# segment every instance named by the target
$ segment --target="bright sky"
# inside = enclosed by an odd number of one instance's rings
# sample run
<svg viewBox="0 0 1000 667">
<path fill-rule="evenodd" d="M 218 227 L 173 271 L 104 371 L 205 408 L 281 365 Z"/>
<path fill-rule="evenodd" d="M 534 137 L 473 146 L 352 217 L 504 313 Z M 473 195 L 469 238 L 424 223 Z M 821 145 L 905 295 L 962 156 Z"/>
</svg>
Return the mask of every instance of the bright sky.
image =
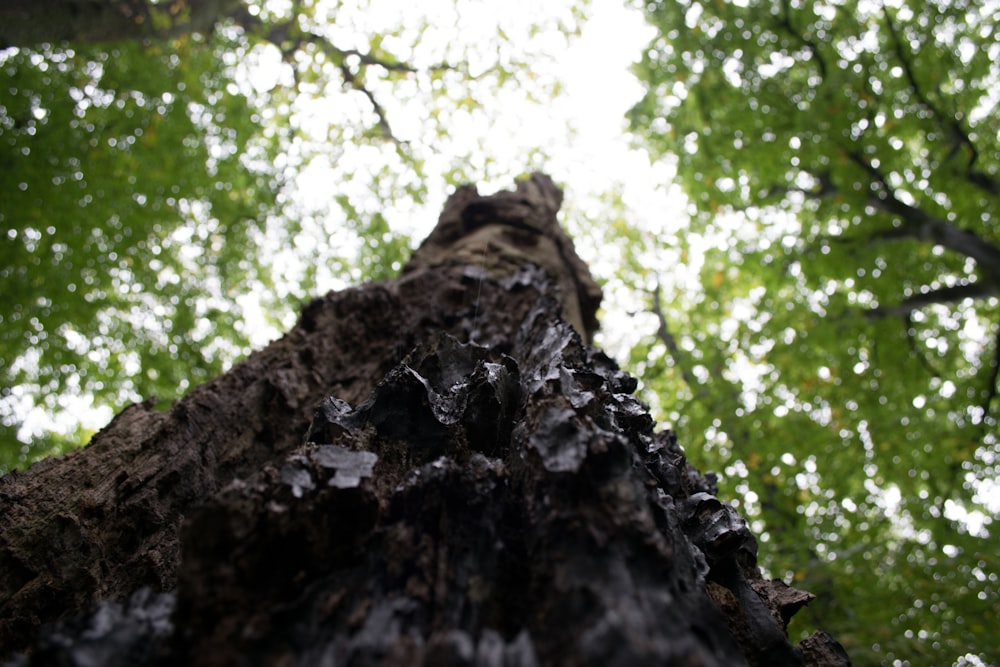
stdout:
<svg viewBox="0 0 1000 667">
<path fill-rule="evenodd" d="M 594 199 L 609 192 L 620 193 L 632 214 L 628 223 L 659 233 L 665 230 L 676 232 L 688 224 L 684 198 L 672 184 L 673 169 L 662 162 L 652 167 L 644 151 L 631 148 L 625 129 L 625 113 L 640 97 L 643 89 L 628 69 L 654 34 L 639 11 L 625 8 L 623 0 L 592 0 L 581 35 L 570 42 L 551 32 L 541 40 L 545 57 L 534 61 L 529 75 L 561 81 L 564 92 L 554 100 L 538 104 L 524 99 L 524 91 L 513 85 L 499 91 L 479 91 L 493 118 L 485 122 L 483 114 L 457 113 L 446 125 L 449 137 L 439 154 L 433 149 L 425 152 L 427 178 L 446 171 L 455 154 L 448 151 L 474 148 L 473 161 L 484 154 L 517 173 L 528 168 L 527 152 L 542 147 L 552 156 L 542 168 L 567 189 L 563 220 L 575 233 L 578 250 L 597 275 L 606 278 L 615 273 L 614 256 L 581 229 L 581 213 L 599 211 L 602 204 Z M 497 25 L 506 26 L 511 48 L 539 49 L 538 39 L 514 33 L 526 23 L 564 14 L 572 0 L 539 5 L 528 0 L 434 1 L 418 6 L 403 2 L 397 9 L 390 0 L 385 13 L 401 12 L 403 24 L 411 20 L 406 12 L 415 12 L 412 22 L 430 21 L 435 39 L 496 40 Z M 340 174 L 373 170 L 385 157 L 376 146 L 323 146 L 298 178 L 298 196 L 304 208 L 320 212 L 314 242 L 336 246 L 350 243 L 330 193 L 372 200 L 364 178 L 346 182 Z M 419 210 L 397 209 L 382 200 L 372 206 L 384 214 L 395 231 L 412 237 L 414 246 L 430 232 L 448 194 L 446 186 L 428 181 L 428 199 Z M 396 82 L 397 88 L 372 89 L 386 110 L 396 136 L 437 144 L 435 138 L 420 137 L 423 108 L 408 106 L 394 93 L 407 88 Z M 344 95 L 321 95 L 310 100 L 298 118 L 309 134 L 324 137 L 331 119 L 344 115 Z M 320 271 L 317 292 L 341 288 L 347 283 L 344 276 Z M 288 248 L 281 273 L 297 285 L 296 268 L 302 259 Z M 483 193 L 512 187 L 509 176 L 476 181 Z M 620 349 L 628 346 L 623 333 L 605 327 L 602 344 Z M 263 345 L 278 332 L 257 326 L 249 327 L 255 347 Z M 252 314 L 259 298 L 250 294 L 240 304 Z M 348 29 L 341 25 L 340 45 L 353 46 Z M 419 64 L 435 57 L 403 53 Z M 267 82 L 278 75 L 256 73 L 255 80 Z M 380 25 L 355 25 L 354 30 L 380 30 Z M 369 106 L 360 94 L 353 96 L 363 106 Z"/>
</svg>

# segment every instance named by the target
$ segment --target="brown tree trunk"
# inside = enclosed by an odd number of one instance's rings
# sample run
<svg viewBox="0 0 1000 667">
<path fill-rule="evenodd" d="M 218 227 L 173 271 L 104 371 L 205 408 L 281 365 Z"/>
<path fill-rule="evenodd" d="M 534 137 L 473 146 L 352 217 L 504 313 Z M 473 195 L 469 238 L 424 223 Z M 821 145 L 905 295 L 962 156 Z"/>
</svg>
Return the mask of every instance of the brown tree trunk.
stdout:
<svg viewBox="0 0 1000 667">
<path fill-rule="evenodd" d="M 0 48 L 34 46 L 44 43 L 55 44 L 70 42 L 78 45 L 132 40 L 161 39 L 184 34 L 209 32 L 220 21 L 241 11 L 244 0 L 172 0 L 156 3 L 149 0 L 3 0 L 0 4 Z"/>
<path fill-rule="evenodd" d="M 756 563 L 756 542 L 734 510 L 716 499 L 714 483 L 690 467 L 670 432 L 655 432 L 647 410 L 632 395 L 636 382 L 588 344 L 601 293 L 555 220 L 562 194 L 547 177 L 537 174 L 510 192 L 484 197 L 464 186 L 450 199 L 437 227 L 398 279 L 330 294 L 309 304 L 289 334 L 160 413 L 143 404 L 124 410 L 87 448 L 0 479 L 0 656 L 26 650 L 13 664 L 628 665 L 658 664 L 847 665 L 837 643 L 820 632 L 793 648 L 784 632 L 787 619 L 812 596 L 760 578 Z"/>
</svg>

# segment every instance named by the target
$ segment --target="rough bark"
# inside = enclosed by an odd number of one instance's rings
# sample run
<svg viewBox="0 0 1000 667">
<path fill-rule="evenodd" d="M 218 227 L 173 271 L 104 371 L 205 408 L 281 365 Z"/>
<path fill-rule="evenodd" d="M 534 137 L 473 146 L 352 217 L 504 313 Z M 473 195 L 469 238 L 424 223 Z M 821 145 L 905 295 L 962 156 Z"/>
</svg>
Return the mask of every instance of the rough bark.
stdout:
<svg viewBox="0 0 1000 667">
<path fill-rule="evenodd" d="M 397 280 L 326 295 L 308 305 L 289 334 L 160 413 L 143 404 L 125 410 L 87 448 L 0 479 L 0 656 L 26 649 L 13 664 L 628 665 L 657 664 L 848 665 L 837 643 L 820 632 L 794 648 L 784 632 L 788 618 L 812 596 L 759 576 L 755 541 L 736 511 L 716 498 L 713 480 L 692 469 L 670 432 L 656 432 L 646 409 L 632 394 L 636 382 L 585 340 L 593 333 L 600 292 L 555 220 L 562 194 L 548 178 L 537 174 L 512 192 L 483 197 L 467 186 L 451 197 L 438 226 Z"/>
<path fill-rule="evenodd" d="M 243 0 L 174 0 L 156 3 L 149 0 L 4 0 L 0 5 L 0 49 L 12 46 L 29 47 L 44 43 L 57 44 L 64 42 L 87 44 L 134 40 L 161 39 L 184 34 L 210 32 L 219 21 L 238 12 L 243 6 Z"/>
</svg>

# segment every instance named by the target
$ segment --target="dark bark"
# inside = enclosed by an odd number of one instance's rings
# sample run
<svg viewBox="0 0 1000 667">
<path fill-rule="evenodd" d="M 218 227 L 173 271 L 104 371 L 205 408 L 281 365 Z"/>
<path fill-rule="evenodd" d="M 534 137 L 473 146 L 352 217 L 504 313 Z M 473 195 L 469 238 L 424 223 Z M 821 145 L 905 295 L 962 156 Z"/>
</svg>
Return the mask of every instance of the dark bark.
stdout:
<svg viewBox="0 0 1000 667">
<path fill-rule="evenodd" d="M 147 0 L 4 0 L 0 5 L 0 48 L 36 46 L 43 43 L 58 44 L 65 42 L 88 44 L 133 40 L 162 39 L 185 34 L 210 32 L 218 22 L 239 12 L 243 7 L 243 0 L 174 0 L 167 2 L 154 3 Z"/>
<path fill-rule="evenodd" d="M 554 218 L 562 196 L 547 177 L 536 175 L 512 192 L 484 198 L 467 186 L 452 196 L 438 226 L 397 280 L 330 294 L 307 305 L 292 332 L 215 380 L 196 389 L 163 414 L 139 404 L 121 413 L 87 448 L 0 479 L 0 656 L 28 648 L 14 664 L 628 665 L 655 664 L 847 665 L 837 643 L 819 632 L 797 648 L 788 643 L 784 624 L 811 596 L 759 577 L 755 541 L 737 512 L 716 498 L 713 481 L 691 468 L 670 432 L 655 432 L 647 410 L 632 395 L 636 382 L 585 341 L 594 330 L 599 291 Z"/>
</svg>

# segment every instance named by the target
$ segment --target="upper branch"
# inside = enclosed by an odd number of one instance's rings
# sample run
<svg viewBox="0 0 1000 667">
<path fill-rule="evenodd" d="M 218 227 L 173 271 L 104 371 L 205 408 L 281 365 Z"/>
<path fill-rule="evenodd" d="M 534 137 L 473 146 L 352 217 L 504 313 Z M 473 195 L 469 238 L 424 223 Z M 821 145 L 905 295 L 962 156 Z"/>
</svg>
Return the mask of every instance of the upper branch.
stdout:
<svg viewBox="0 0 1000 667">
<path fill-rule="evenodd" d="M 871 236 L 872 240 L 909 238 L 924 241 L 931 241 L 948 249 L 975 260 L 994 289 L 1000 289 L 1000 247 L 968 230 L 960 228 L 944 219 L 932 215 L 920 208 L 901 201 L 882 173 L 858 152 L 849 152 L 850 159 L 871 176 L 876 191 L 869 200 L 870 204 L 877 209 L 898 217 L 902 222 L 901 226 Z"/>
<path fill-rule="evenodd" d="M 869 176 L 873 192 L 867 204 L 900 219 L 901 225 L 870 235 L 868 241 L 909 239 L 932 242 L 974 260 L 995 293 L 1000 292 L 1000 247 L 971 231 L 963 229 L 944 219 L 930 214 L 923 209 L 901 200 L 882 172 L 857 150 L 845 152 L 849 159 Z M 812 173 L 817 182 L 817 187 L 812 189 L 783 186 L 771 188 L 764 193 L 767 197 L 795 192 L 811 199 L 821 199 L 834 196 L 840 192 L 840 188 L 833 182 L 828 171 Z"/>
<path fill-rule="evenodd" d="M 781 4 L 782 14 L 778 21 L 778 25 L 793 37 L 800 41 L 809 52 L 811 59 L 817 64 L 821 78 L 825 80 L 827 77 L 828 68 L 826 63 L 820 52 L 818 44 L 813 40 L 807 37 L 794 27 L 791 20 L 791 9 L 789 0 L 782 0 Z"/>
<path fill-rule="evenodd" d="M 991 405 L 1000 390 L 1000 363 L 1000 326 L 997 326 L 997 332 L 994 341 L 994 354 L 991 360 L 988 381 L 983 402 L 984 420 L 986 424 L 986 418 L 989 414 L 991 409 Z"/>
<path fill-rule="evenodd" d="M 957 285 L 930 290 L 907 298 L 897 305 L 876 307 L 867 313 L 870 320 L 888 316 L 907 316 L 914 311 L 930 305 L 941 304 L 958 303 L 966 299 L 975 299 L 998 295 L 999 291 L 997 287 L 979 282 L 964 282 Z"/>
<path fill-rule="evenodd" d="M 928 96 L 918 82 L 912 63 L 912 59 L 907 52 L 888 7 L 883 6 L 886 26 L 893 43 L 893 51 L 900 63 L 908 85 L 918 102 L 929 112 L 951 143 L 946 161 L 951 159 L 964 147 L 968 153 L 965 178 L 968 182 L 990 194 L 1000 194 L 1000 181 L 989 174 L 973 169 L 980 153 L 969 133 L 962 125 L 959 119 L 943 112 Z"/>
<path fill-rule="evenodd" d="M 686 355 L 681 351 L 676 339 L 670 330 L 662 306 L 661 287 L 658 280 L 652 294 L 652 312 L 656 316 L 658 325 L 657 336 L 665 345 L 668 352 L 681 372 L 681 376 L 693 393 L 699 384 L 687 362 Z"/>
<path fill-rule="evenodd" d="M 245 7 L 233 18 L 245 30 L 254 32 L 262 39 L 276 46 L 281 52 L 284 60 L 289 61 L 295 52 L 307 45 L 311 45 L 326 56 L 340 72 L 345 87 L 362 93 L 367 99 L 377 119 L 377 126 L 381 135 L 397 144 L 406 144 L 394 135 L 385 109 L 369 86 L 364 81 L 364 71 L 366 67 L 377 67 L 389 72 L 413 73 L 419 71 L 410 64 L 357 49 L 345 49 L 338 46 L 325 36 L 301 29 L 298 20 L 298 7 L 301 0 L 297 0 L 293 5 L 292 18 L 277 24 L 267 24 L 257 16 L 250 14 Z M 431 69 L 442 69 L 448 66 L 441 64 Z"/>
<path fill-rule="evenodd" d="M 901 223 L 897 226 L 873 233 L 865 238 L 866 243 L 907 239 L 934 243 L 975 261 L 983 279 L 975 283 L 964 283 L 954 287 L 932 290 L 909 298 L 895 306 L 878 307 L 869 316 L 906 315 L 915 310 L 936 303 L 953 303 L 968 298 L 981 298 L 1000 295 L 1000 247 L 970 230 L 963 229 L 944 219 L 930 214 L 921 208 L 902 201 L 888 182 L 884 174 L 858 151 L 848 151 L 846 156 L 867 174 L 873 191 L 868 200 L 868 204 L 895 217 Z M 815 189 L 783 186 L 768 189 L 764 196 L 772 196 L 795 192 L 811 199 L 823 199 L 838 194 L 840 189 L 830 176 L 829 172 L 812 173 L 817 183 Z"/>
</svg>

